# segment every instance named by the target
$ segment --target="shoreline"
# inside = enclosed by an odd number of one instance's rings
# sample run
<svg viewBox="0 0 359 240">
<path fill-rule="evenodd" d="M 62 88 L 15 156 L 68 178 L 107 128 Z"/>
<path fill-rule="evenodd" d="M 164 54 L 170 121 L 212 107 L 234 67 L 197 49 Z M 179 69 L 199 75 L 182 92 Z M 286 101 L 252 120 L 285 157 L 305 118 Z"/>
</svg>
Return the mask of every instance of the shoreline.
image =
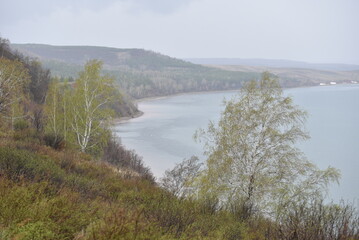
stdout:
<svg viewBox="0 0 359 240">
<path fill-rule="evenodd" d="M 233 89 L 231 90 L 218 90 L 204 91 L 200 91 L 186 92 L 173 94 L 161 96 L 148 97 L 135 100 L 135 104 L 136 103 L 147 101 L 162 99 L 172 97 L 187 95 L 198 94 L 216 93 L 231 92 L 235 92 L 241 90 L 239 89 Z"/>
<path fill-rule="evenodd" d="M 233 92 L 238 91 L 241 89 L 239 88 L 239 89 L 224 90 L 220 90 L 200 91 L 195 91 L 179 93 L 161 96 L 148 97 L 137 99 L 134 100 L 135 103 L 138 103 L 146 101 L 156 100 L 161 99 L 178 96 L 196 94 L 201 94 L 214 93 Z M 323 87 L 337 86 L 346 85 L 359 85 L 359 83 L 338 83 L 336 84 L 316 85 L 301 86 L 295 87 L 282 87 L 282 90 L 292 89 L 301 88 Z"/>
</svg>

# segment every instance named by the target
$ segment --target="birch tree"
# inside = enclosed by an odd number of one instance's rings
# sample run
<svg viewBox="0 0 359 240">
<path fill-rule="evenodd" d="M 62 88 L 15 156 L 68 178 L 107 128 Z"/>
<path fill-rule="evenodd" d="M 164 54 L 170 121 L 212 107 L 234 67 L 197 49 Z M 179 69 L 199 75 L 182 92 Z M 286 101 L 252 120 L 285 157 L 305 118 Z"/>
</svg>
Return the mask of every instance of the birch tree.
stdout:
<svg viewBox="0 0 359 240">
<path fill-rule="evenodd" d="M 67 137 L 70 130 L 69 121 L 70 116 L 68 109 L 70 105 L 71 87 L 67 82 L 61 82 L 55 77 L 50 83 L 48 89 L 45 102 L 45 113 L 47 118 L 45 130 L 47 134 L 50 134 L 53 147 L 59 141 L 65 140 L 65 142 L 68 140 Z"/>
<path fill-rule="evenodd" d="M 22 112 L 18 112 L 19 108 L 18 106 L 20 102 L 25 96 L 25 89 L 29 81 L 29 76 L 27 71 L 20 61 L 14 61 L 3 58 L 0 58 L 0 114 L 3 118 L 10 119 L 13 127 L 14 120 L 24 117 Z"/>
<path fill-rule="evenodd" d="M 292 98 L 284 96 L 277 79 L 271 77 L 269 73 L 264 73 L 261 80 L 248 82 L 243 87 L 238 95 L 231 100 L 225 102 L 225 109 L 217 125 L 211 121 L 207 130 L 199 130 L 196 134 L 196 139 L 205 143 L 205 152 L 207 156 L 206 167 L 198 181 L 199 195 L 208 198 L 216 198 L 224 206 L 246 218 L 259 213 L 276 214 L 291 201 L 295 201 L 295 199 L 324 194 L 324 190 L 328 183 L 339 179 L 339 172 L 335 169 L 330 167 L 325 170 L 319 170 L 313 163 L 306 159 L 304 155 L 294 144 L 301 140 L 307 140 L 309 136 L 304 127 L 307 113 L 293 104 Z"/>
<path fill-rule="evenodd" d="M 72 131 L 75 136 L 75 141 L 81 151 L 84 152 L 98 144 L 103 133 L 103 127 L 113 114 L 104 106 L 114 100 L 113 97 L 114 82 L 113 78 L 101 74 L 102 63 L 96 60 L 92 60 L 87 63 L 75 83 L 73 95 L 71 99 L 71 125 Z"/>
</svg>

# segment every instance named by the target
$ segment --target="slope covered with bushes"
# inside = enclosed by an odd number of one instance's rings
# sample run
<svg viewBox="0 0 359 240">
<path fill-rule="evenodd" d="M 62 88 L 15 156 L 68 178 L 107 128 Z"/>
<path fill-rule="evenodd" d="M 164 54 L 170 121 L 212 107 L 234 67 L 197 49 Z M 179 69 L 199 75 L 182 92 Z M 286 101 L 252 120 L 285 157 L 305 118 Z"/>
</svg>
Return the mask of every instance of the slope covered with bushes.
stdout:
<svg viewBox="0 0 359 240">
<path fill-rule="evenodd" d="M 228 223 L 236 223 L 229 214 L 213 214 L 209 208 L 194 201 L 177 199 L 172 195 L 156 186 L 153 181 L 137 176 L 123 175 L 112 166 L 102 161 L 94 161 L 90 156 L 74 152 L 59 152 L 38 144 L 19 141 L 12 141 L 3 137 L 0 144 L 0 239 L 152 239 L 177 239 L 181 238 L 190 239 L 213 239 L 229 232 Z"/>
<path fill-rule="evenodd" d="M 116 239 L 356 239 L 358 235 L 358 220 L 352 207 L 341 205 L 326 206 L 319 202 L 314 205 L 302 204 L 294 208 L 286 218 L 277 222 L 267 218 L 259 218 L 243 221 L 241 217 L 229 211 L 219 209 L 210 202 L 178 198 L 157 186 L 151 178 L 137 174 L 130 175 L 119 172 L 115 166 L 100 160 L 95 161 L 91 156 L 73 151 L 58 151 L 34 142 L 14 140 L 10 137 L 3 136 L 0 141 L 0 239 L 101 239 L 105 240 Z"/>
</svg>

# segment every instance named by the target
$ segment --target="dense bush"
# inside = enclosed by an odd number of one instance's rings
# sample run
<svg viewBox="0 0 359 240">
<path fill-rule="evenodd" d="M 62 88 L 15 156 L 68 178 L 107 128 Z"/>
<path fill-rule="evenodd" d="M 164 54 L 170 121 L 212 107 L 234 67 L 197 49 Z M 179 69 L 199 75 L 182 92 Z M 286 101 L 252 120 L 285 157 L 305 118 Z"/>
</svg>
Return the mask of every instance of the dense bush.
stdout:
<svg viewBox="0 0 359 240">
<path fill-rule="evenodd" d="M 64 148 L 65 146 L 65 144 L 63 136 L 59 135 L 57 135 L 50 133 L 48 133 L 44 135 L 44 139 L 46 147 L 47 146 L 49 146 L 57 150 L 60 150 Z"/>
<path fill-rule="evenodd" d="M 19 120 L 14 123 L 14 130 L 17 131 L 22 131 L 28 128 L 29 127 L 28 122 L 22 119 Z"/>
<path fill-rule="evenodd" d="M 359 239 L 359 215 L 358 210 L 351 205 L 342 202 L 339 204 L 326 204 L 321 200 L 314 200 L 310 202 L 304 201 L 290 205 L 286 212 L 279 221 L 277 235 L 276 237 L 282 239 L 322 239 L 330 240 L 339 239 Z"/>
<path fill-rule="evenodd" d="M 0 176 L 0 223 L 0 239 L 60 239 L 72 239 L 76 233 L 96 219 L 96 215 L 98 211 L 94 203 L 83 201 L 78 194 L 63 187 L 56 192 L 50 191 L 52 187 L 48 182 L 44 181 L 36 183 L 29 183 L 23 180 L 17 183 L 14 183 Z"/>
</svg>

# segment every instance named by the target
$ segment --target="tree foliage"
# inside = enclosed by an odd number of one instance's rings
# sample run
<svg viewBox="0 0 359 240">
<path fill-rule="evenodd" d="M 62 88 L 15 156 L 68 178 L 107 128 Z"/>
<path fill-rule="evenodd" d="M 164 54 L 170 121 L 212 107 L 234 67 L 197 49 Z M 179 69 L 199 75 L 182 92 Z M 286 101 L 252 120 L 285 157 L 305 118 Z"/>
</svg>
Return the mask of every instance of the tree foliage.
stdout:
<svg viewBox="0 0 359 240">
<path fill-rule="evenodd" d="M 206 164 L 206 168 L 199 181 L 200 196 L 215 198 L 219 200 L 221 204 L 237 212 L 245 218 L 261 213 L 272 214 L 276 215 L 280 213 L 281 208 L 287 206 L 288 202 L 314 194 L 320 196 L 328 183 L 339 178 L 339 174 L 337 170 L 329 167 L 325 170 L 319 170 L 314 164 L 307 160 L 303 154 L 295 145 L 299 140 L 305 140 L 309 137 L 304 128 L 307 113 L 294 105 L 291 98 L 284 96 L 276 78 L 271 77 L 269 73 L 264 73 L 260 81 L 250 81 L 241 89 L 240 94 L 230 101 L 225 102 L 226 106 L 217 126 L 213 121 L 208 125 L 208 130 L 199 130 L 196 135 L 197 139 L 205 141 L 205 153 L 208 157 Z"/>
</svg>

